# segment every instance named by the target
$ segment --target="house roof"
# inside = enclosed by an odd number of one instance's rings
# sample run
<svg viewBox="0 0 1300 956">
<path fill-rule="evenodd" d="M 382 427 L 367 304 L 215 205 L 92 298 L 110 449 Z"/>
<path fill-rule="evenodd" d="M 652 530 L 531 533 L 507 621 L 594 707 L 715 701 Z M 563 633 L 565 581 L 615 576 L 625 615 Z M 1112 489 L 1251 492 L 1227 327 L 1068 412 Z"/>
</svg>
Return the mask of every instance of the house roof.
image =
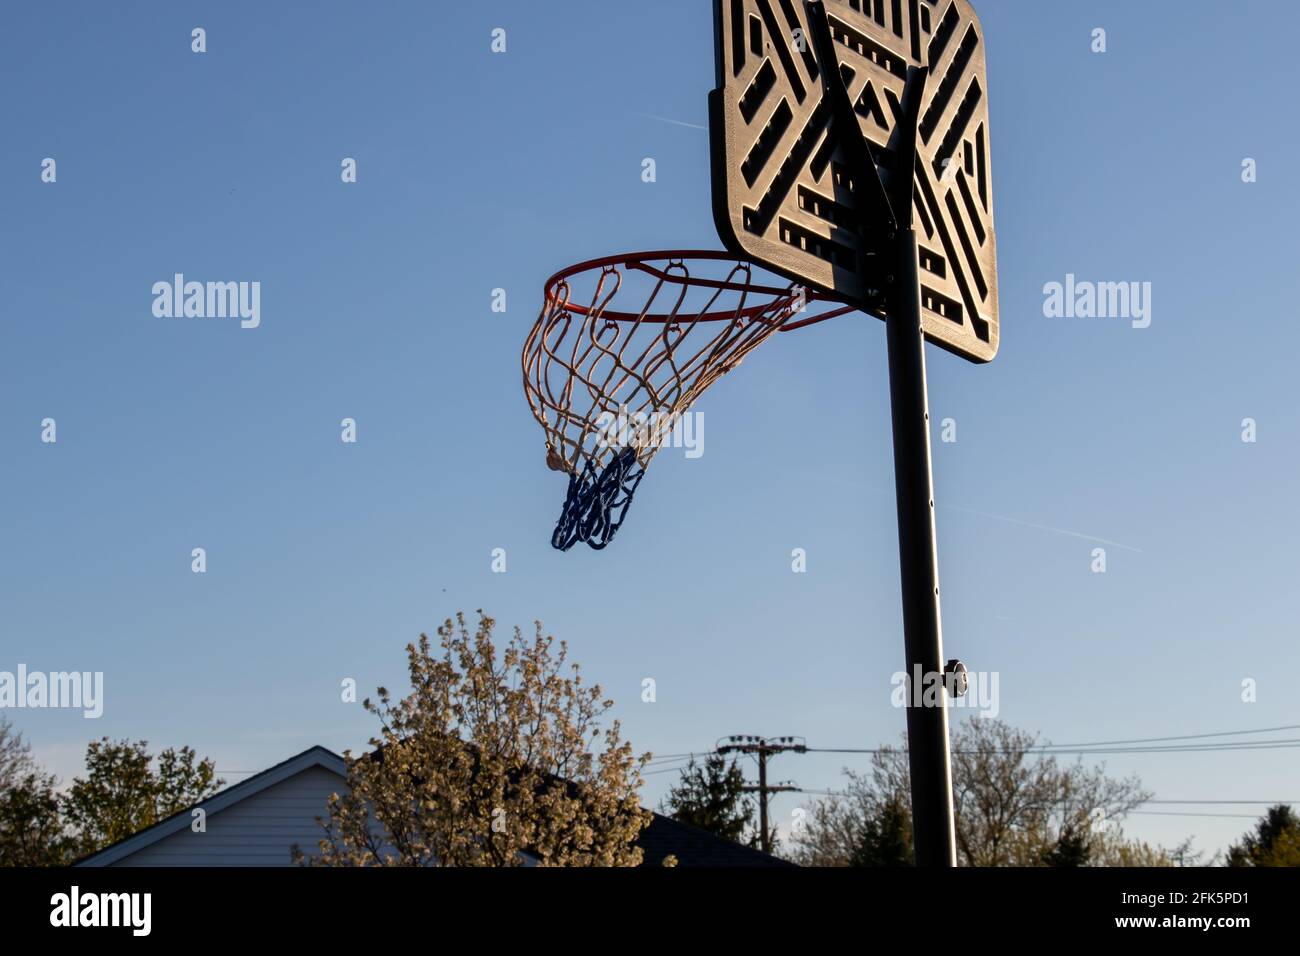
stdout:
<svg viewBox="0 0 1300 956">
<path fill-rule="evenodd" d="M 342 757 L 322 746 L 315 746 L 272 767 L 220 791 L 211 797 L 76 862 L 74 866 L 89 867 L 109 866 L 190 826 L 193 808 L 201 806 L 210 816 L 313 767 L 321 767 L 346 779 L 346 763 Z M 653 812 L 652 822 L 634 841 L 643 849 L 643 867 L 659 867 L 667 855 L 673 855 L 681 867 L 787 867 L 793 864 L 690 825 Z"/>
<path fill-rule="evenodd" d="M 222 790 L 207 799 L 181 810 L 159 822 L 78 861 L 73 865 L 91 867 L 108 866 L 190 826 L 193 808 L 202 807 L 209 816 L 313 767 L 321 767 L 346 778 L 346 766 L 343 758 L 324 747 L 315 746 L 276 765 Z"/>
<path fill-rule="evenodd" d="M 670 854 L 676 857 L 680 867 L 793 867 L 795 864 L 654 812 L 652 823 L 637 837 L 636 844 L 642 848 L 644 858 L 641 866 L 661 866 L 664 858 Z"/>
</svg>

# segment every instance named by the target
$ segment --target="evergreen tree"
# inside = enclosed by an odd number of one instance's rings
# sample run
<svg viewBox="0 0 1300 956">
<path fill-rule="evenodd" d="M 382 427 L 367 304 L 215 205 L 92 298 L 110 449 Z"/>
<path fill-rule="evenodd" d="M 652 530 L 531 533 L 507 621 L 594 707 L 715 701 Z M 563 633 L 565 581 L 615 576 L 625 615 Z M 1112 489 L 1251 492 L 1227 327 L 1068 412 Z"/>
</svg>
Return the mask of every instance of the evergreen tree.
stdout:
<svg viewBox="0 0 1300 956">
<path fill-rule="evenodd" d="M 699 764 L 693 756 L 681 773 L 680 779 L 660 806 L 660 810 L 674 819 L 745 845 L 757 846 L 759 842 L 756 804 L 744 791 L 745 777 L 737 761 L 728 762 L 722 754 L 710 754 Z"/>
<path fill-rule="evenodd" d="M 880 806 L 879 810 L 864 822 L 859 843 L 849 860 L 849 865 L 855 867 L 897 867 L 913 865 L 913 840 L 910 807 L 903 800 L 895 798 L 887 801 Z"/>
<path fill-rule="evenodd" d="M 1071 826 L 1066 826 L 1059 834 L 1056 842 L 1042 857 L 1043 865 L 1051 867 L 1083 867 L 1088 865 L 1091 857 L 1091 835 Z"/>
<path fill-rule="evenodd" d="M 1300 820 L 1290 806 L 1280 804 L 1270 808 L 1257 824 L 1254 831 L 1245 835 L 1241 843 L 1232 845 L 1229 850 L 1227 860 L 1229 866 L 1244 867 L 1255 866 L 1278 867 L 1289 867 L 1300 866 Z"/>
</svg>

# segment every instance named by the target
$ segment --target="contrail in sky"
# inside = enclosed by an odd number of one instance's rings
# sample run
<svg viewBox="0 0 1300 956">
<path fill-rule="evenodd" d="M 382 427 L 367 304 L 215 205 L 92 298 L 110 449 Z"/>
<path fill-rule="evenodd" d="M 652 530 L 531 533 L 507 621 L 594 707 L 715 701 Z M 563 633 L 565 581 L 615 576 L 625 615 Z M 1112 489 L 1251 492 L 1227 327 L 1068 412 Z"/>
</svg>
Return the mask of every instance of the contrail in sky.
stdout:
<svg viewBox="0 0 1300 956">
<path fill-rule="evenodd" d="M 1138 553 L 1142 553 L 1141 549 L 1111 540 L 1055 527 L 1023 521 L 1012 517 L 954 506 L 939 505 L 945 510 L 957 511 L 987 518 L 1006 522 L 1024 527 L 1087 540 Z"/>
<path fill-rule="evenodd" d="M 692 123 L 682 121 L 647 113 L 638 113 L 637 115 L 661 122 L 700 130 L 708 131 L 708 127 Z"/>
<path fill-rule="evenodd" d="M 1012 524 L 1023 527 L 1095 542 L 1137 553 L 1143 553 L 1140 548 L 1097 536 L 1026 521 L 1009 516 L 956 506 L 939 504 L 936 507 L 942 510 L 959 512 Z M 880 495 L 893 496 L 895 491 L 864 483 L 841 481 L 836 482 L 850 487 L 864 488 Z"/>
</svg>

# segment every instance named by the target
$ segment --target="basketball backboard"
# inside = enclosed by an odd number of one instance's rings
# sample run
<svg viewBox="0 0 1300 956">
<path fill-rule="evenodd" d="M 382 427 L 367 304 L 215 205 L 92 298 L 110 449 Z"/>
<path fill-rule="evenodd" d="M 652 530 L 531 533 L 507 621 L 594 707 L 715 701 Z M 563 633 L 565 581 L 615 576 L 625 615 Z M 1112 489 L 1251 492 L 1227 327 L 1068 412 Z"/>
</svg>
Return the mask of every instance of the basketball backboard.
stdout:
<svg viewBox="0 0 1300 956">
<path fill-rule="evenodd" d="M 791 279 L 834 294 L 880 317 L 885 254 L 889 219 L 882 215 L 881 196 L 902 193 L 890 182 L 900 155 L 909 156 L 912 124 L 905 121 L 907 97 L 920 93 L 915 119 L 915 181 L 911 191 L 911 214 L 918 236 L 923 328 L 928 340 L 975 362 L 987 362 L 995 356 L 999 343 L 996 249 L 992 207 L 986 70 L 982 29 L 968 0 L 828 0 L 810 7 L 802 0 L 714 0 L 718 81 L 710 100 L 715 222 L 726 248 Z M 836 128 L 834 102 L 823 87 L 821 54 L 831 48 L 856 120 L 856 142 Z"/>
</svg>

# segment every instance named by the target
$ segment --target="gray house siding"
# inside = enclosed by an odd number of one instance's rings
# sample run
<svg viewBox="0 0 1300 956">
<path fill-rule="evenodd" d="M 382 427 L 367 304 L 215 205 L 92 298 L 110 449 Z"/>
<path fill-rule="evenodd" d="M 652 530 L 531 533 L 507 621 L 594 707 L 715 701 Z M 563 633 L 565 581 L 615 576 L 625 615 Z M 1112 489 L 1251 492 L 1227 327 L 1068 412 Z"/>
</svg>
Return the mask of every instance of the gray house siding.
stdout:
<svg viewBox="0 0 1300 956">
<path fill-rule="evenodd" d="M 323 834 L 314 818 L 327 816 L 327 803 L 331 793 L 346 791 L 345 778 L 319 766 L 306 769 L 207 817 L 205 834 L 193 832 L 189 826 L 108 865 L 139 867 L 176 866 L 291 866 L 290 849 L 296 842 L 307 855 L 314 853 Z"/>
</svg>

